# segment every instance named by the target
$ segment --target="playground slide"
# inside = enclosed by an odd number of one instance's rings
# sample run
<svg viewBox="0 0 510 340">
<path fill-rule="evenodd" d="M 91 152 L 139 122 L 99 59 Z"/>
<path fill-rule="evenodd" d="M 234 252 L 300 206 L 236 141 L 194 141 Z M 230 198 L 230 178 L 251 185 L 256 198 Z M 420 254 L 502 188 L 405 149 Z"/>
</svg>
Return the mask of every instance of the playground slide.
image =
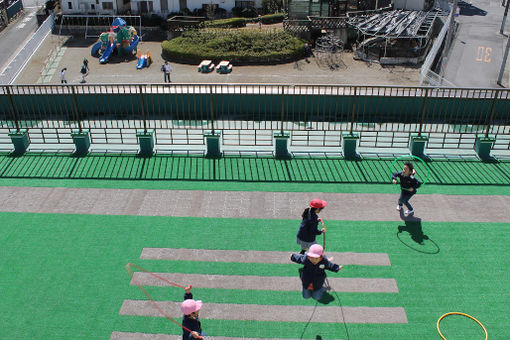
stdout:
<svg viewBox="0 0 510 340">
<path fill-rule="evenodd" d="M 115 43 L 110 43 L 107 47 L 99 60 L 101 64 L 103 64 L 107 62 L 109 58 L 112 53 L 115 46 Z"/>
<path fill-rule="evenodd" d="M 92 47 L 91 50 L 91 56 L 95 57 L 96 55 L 97 57 L 98 52 L 101 47 L 102 44 L 101 41 L 96 42 Z"/>
<path fill-rule="evenodd" d="M 138 58 L 137 69 L 142 69 L 145 65 L 146 56 L 142 56 Z"/>
<path fill-rule="evenodd" d="M 135 35 L 133 40 L 130 44 L 130 46 L 125 48 L 124 51 L 127 53 L 129 53 L 133 51 L 137 46 L 137 43 L 138 45 L 140 39 L 138 35 Z"/>
</svg>

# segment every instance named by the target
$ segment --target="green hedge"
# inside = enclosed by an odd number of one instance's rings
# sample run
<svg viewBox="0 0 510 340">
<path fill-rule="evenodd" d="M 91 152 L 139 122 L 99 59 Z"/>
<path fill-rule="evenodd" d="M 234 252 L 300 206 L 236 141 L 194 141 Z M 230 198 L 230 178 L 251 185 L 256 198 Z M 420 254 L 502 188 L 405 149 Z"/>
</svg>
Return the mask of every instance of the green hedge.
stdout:
<svg viewBox="0 0 510 340">
<path fill-rule="evenodd" d="M 233 18 L 216 20 L 206 21 L 202 22 L 202 26 L 208 28 L 234 28 L 245 27 L 246 25 L 246 20 L 243 18 L 236 17 L 238 18 Z"/>
<path fill-rule="evenodd" d="M 179 37 L 162 43 L 163 55 L 165 59 L 183 63 L 196 64 L 205 59 L 209 59 L 215 62 L 222 60 L 230 60 L 234 65 L 253 64 L 272 64 L 288 62 L 300 59 L 304 52 L 304 41 L 296 38 L 284 30 L 233 30 L 211 29 L 203 29 L 185 32 Z"/>
<path fill-rule="evenodd" d="M 284 13 L 274 13 L 276 14 L 271 14 L 262 16 L 261 19 L 262 23 L 265 24 L 273 24 L 283 22 L 285 15 Z"/>
</svg>

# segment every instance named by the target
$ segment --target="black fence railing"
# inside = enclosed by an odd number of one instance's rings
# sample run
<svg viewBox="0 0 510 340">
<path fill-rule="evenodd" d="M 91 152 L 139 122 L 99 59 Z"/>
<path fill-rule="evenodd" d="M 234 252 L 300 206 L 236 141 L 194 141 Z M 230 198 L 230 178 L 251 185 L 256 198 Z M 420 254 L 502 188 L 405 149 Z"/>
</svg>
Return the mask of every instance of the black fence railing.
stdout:
<svg viewBox="0 0 510 340">
<path fill-rule="evenodd" d="M 136 131 L 142 129 L 154 129 L 155 145 L 187 148 L 196 145 L 204 145 L 204 131 L 222 131 L 222 144 L 226 146 L 267 148 L 273 146 L 273 131 L 287 131 L 291 133 L 290 146 L 308 147 L 309 151 L 340 147 L 343 132 L 360 133 L 359 146 L 373 148 L 406 148 L 411 134 L 415 133 L 429 137 L 428 149 L 472 149 L 477 135 L 492 136 L 496 138 L 494 150 L 510 150 L 510 91 L 505 89 L 482 89 L 335 85 L 223 84 L 132 84 L 122 85 L 88 84 L 84 85 L 17 85 L 0 87 L 0 144 L 9 144 L 8 131 L 28 129 L 32 145 L 72 145 L 70 132 L 75 129 L 89 129 L 92 143 L 119 147 L 137 144 Z"/>
</svg>

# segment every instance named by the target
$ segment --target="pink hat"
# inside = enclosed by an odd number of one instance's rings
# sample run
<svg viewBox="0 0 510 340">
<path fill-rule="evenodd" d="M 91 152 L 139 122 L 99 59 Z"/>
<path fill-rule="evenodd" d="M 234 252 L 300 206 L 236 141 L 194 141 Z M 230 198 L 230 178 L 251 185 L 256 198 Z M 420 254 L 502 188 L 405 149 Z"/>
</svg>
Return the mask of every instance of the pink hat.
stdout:
<svg viewBox="0 0 510 340">
<path fill-rule="evenodd" d="M 196 300 L 190 299 L 186 299 L 181 305 L 181 310 L 184 315 L 188 315 L 192 313 L 200 310 L 202 306 L 202 301 L 200 300 L 194 301 Z"/>
<path fill-rule="evenodd" d="M 319 199 L 314 199 L 309 203 L 310 207 L 315 208 L 324 208 L 327 204 L 327 202 Z"/>
<path fill-rule="evenodd" d="M 313 244 L 309 249 L 306 255 L 310 257 L 317 258 L 321 257 L 323 254 L 323 248 L 321 245 L 317 244 Z"/>
</svg>

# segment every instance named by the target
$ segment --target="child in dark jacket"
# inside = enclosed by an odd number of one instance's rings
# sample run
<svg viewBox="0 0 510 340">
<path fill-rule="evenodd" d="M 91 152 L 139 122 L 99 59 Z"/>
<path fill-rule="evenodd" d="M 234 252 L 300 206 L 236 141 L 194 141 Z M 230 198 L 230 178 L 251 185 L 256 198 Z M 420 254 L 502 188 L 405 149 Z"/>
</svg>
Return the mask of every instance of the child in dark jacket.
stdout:
<svg viewBox="0 0 510 340">
<path fill-rule="evenodd" d="M 321 299 L 325 289 L 323 286 L 326 278 L 325 269 L 335 272 L 337 272 L 343 267 L 329 261 L 325 255 L 322 246 L 318 244 L 313 244 L 305 255 L 297 254 L 291 254 L 291 261 L 304 265 L 301 275 L 302 287 L 302 294 L 305 299 L 312 297 L 316 300 L 320 300 Z"/>
<path fill-rule="evenodd" d="M 197 301 L 193 300 L 193 296 L 191 292 L 191 285 L 185 288 L 184 302 L 181 305 L 181 310 L 183 314 L 182 325 L 186 328 L 183 328 L 183 340 L 196 339 L 202 339 L 202 333 L 201 324 L 198 316 L 200 310 L 202 306 L 202 301 L 198 300 Z"/>
<path fill-rule="evenodd" d="M 409 202 L 410 198 L 415 194 L 417 189 L 421 186 L 421 182 L 417 180 L 414 176 L 416 172 L 413 167 L 412 163 L 405 163 L 402 172 L 396 172 L 392 174 L 393 184 L 397 184 L 397 178 L 401 179 L 400 180 L 401 193 L 398 201 L 397 210 L 400 211 L 404 203 L 408 209 L 404 214 L 408 215 L 414 214 L 414 210 L 412 206 Z"/>
<path fill-rule="evenodd" d="M 321 211 L 328 203 L 319 199 L 313 199 L 309 204 L 310 208 L 305 209 L 302 215 L 302 221 L 297 234 L 297 244 L 301 246 L 301 255 L 305 253 L 307 249 L 309 249 L 311 245 L 316 244 L 316 236 L 326 232 L 325 227 L 318 231 L 317 227 L 319 222 L 323 220 L 318 217 L 318 215 Z"/>
</svg>

